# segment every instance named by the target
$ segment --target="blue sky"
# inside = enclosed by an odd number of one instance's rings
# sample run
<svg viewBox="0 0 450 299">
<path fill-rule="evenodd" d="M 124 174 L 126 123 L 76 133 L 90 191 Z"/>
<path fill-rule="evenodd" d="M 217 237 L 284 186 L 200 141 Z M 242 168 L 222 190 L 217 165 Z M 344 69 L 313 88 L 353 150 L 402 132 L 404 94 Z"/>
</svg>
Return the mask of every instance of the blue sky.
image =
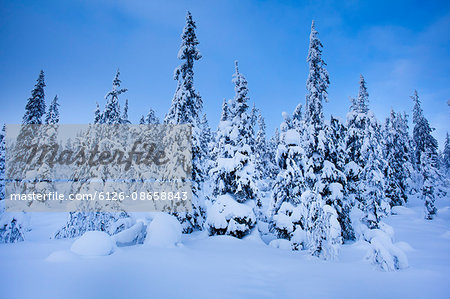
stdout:
<svg viewBox="0 0 450 299">
<path fill-rule="evenodd" d="M 203 58 L 195 65 L 195 86 L 204 99 L 204 109 L 212 127 L 216 127 L 223 99 L 233 97 L 234 90 L 231 80 L 234 69 L 234 60 L 239 60 L 240 70 L 249 81 L 250 99 L 260 108 L 268 126 L 269 136 L 280 123 L 282 110 L 291 112 L 298 103 L 304 103 L 307 72 L 306 58 L 311 20 L 314 19 L 324 46 L 324 56 L 330 74 L 329 103 L 325 104 L 325 115 L 333 114 L 344 120 L 349 106 L 348 97 L 357 95 L 360 72 L 366 77 L 370 96 L 370 106 L 380 120 L 384 121 L 391 108 L 411 114 L 412 102 L 409 97 L 417 88 L 427 118 L 436 129 L 435 134 L 441 146 L 450 123 L 450 109 L 447 105 L 450 95 L 450 5 L 448 1 L 246 1 L 239 0 L 217 1 L 78 1 L 0 1 L 0 121 L 7 123 L 20 123 L 24 108 L 40 69 L 46 72 L 46 94 L 48 103 L 57 93 L 61 104 L 61 122 L 66 123 L 84 123 L 92 121 L 96 101 L 104 105 L 104 96 L 109 89 L 116 69 L 120 67 L 123 86 L 130 89 L 121 100 L 128 98 L 130 103 L 130 119 L 135 122 L 152 106 L 161 119 L 168 109 L 176 86 L 172 72 L 179 62 L 176 57 L 187 10 L 191 11 L 198 28 L 197 33 Z"/>
</svg>

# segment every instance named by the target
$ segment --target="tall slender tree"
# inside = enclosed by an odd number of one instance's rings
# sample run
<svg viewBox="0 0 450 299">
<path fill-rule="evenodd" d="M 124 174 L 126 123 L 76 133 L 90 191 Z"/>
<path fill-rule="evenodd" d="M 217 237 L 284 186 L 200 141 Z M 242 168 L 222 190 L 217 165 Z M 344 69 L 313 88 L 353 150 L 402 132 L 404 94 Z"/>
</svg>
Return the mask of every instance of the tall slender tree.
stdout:
<svg viewBox="0 0 450 299">
<path fill-rule="evenodd" d="M 108 124 L 116 124 L 121 123 L 120 107 L 119 100 L 119 96 L 128 90 L 125 88 L 121 88 L 120 72 L 118 68 L 112 86 L 112 90 L 105 95 L 105 99 L 107 100 L 103 114 L 103 118 L 102 122 Z"/>
<path fill-rule="evenodd" d="M 42 117 L 44 116 L 46 107 L 45 102 L 45 97 L 44 86 L 45 88 L 44 74 L 43 70 L 41 70 L 34 88 L 28 101 L 25 108 L 26 111 L 23 117 L 23 124 L 42 124 Z"/>
<path fill-rule="evenodd" d="M 171 106 L 164 119 L 164 123 L 169 124 L 191 124 L 192 128 L 192 185 L 193 195 L 192 202 L 193 208 L 192 213 L 176 213 L 178 219 L 182 224 L 184 233 L 189 233 L 196 229 L 202 229 L 205 218 L 205 207 L 203 195 L 201 191 L 205 175 L 205 171 L 202 167 L 202 158 L 201 140 L 200 117 L 203 105 L 201 95 L 195 90 L 194 83 L 194 62 L 201 59 L 202 55 L 197 48 L 198 42 L 195 31 L 196 25 L 192 18 L 191 12 L 187 12 L 186 19 L 186 24 L 181 35 L 182 41 L 180 49 L 178 53 L 178 58 L 184 62 L 174 70 L 174 79 L 178 82 Z"/>
<path fill-rule="evenodd" d="M 61 105 L 58 102 L 58 96 L 56 95 L 51 103 L 49 107 L 49 109 L 46 115 L 45 124 L 58 124 L 59 122 L 59 108 L 57 108 Z"/>
</svg>

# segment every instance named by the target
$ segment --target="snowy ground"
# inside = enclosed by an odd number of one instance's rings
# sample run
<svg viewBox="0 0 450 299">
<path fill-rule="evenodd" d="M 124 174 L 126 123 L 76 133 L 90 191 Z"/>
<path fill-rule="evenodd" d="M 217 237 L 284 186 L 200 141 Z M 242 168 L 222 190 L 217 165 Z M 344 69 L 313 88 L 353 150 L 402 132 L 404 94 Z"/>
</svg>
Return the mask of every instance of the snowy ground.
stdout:
<svg viewBox="0 0 450 299">
<path fill-rule="evenodd" d="M 331 262 L 316 259 L 305 253 L 273 248 L 251 236 L 243 240 L 230 237 L 208 237 L 204 234 L 182 235 L 183 245 L 175 248 L 150 248 L 142 245 L 118 248 L 111 256 L 85 257 L 74 254 L 69 250 L 74 240 L 50 240 L 49 235 L 65 222 L 65 214 L 32 214 L 31 224 L 34 229 L 26 235 L 27 241 L 16 244 L 0 244 L 0 275 L 3 279 L 0 291 L 0 298 L 167 298 L 175 297 L 194 298 L 237 298 L 242 297 L 301 298 L 448 298 L 450 291 L 450 199 L 438 201 L 439 213 L 434 221 L 424 221 L 422 203 L 414 199 L 406 208 L 396 208 L 398 215 L 392 215 L 385 221 L 395 229 L 396 239 L 409 258 L 409 268 L 395 272 L 381 272 L 365 260 L 366 248 L 364 244 L 356 243 L 342 246 L 339 260 Z"/>
</svg>

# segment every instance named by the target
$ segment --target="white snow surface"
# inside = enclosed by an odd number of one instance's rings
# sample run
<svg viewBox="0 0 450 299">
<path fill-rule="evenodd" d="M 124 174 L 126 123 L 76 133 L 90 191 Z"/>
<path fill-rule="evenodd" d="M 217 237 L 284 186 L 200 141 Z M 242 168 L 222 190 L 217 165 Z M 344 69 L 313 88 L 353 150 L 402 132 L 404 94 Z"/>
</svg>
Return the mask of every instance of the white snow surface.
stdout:
<svg viewBox="0 0 450 299">
<path fill-rule="evenodd" d="M 0 276 L 4 278 L 0 293 L 0 298 L 306 298 L 447 298 L 450 293 L 450 198 L 436 200 L 438 214 L 434 220 L 425 220 L 423 202 L 411 197 L 405 208 L 396 209 L 398 213 L 382 220 L 394 228 L 396 246 L 406 252 L 409 264 L 407 268 L 390 272 L 383 271 L 373 265 L 365 258 L 370 249 L 370 244 L 364 241 L 342 245 L 338 259 L 333 261 L 323 261 L 311 256 L 307 251 L 283 250 L 283 241 L 274 242 L 270 246 L 253 238 L 238 239 L 230 236 L 219 236 L 209 237 L 207 233 L 201 232 L 181 236 L 182 245 L 165 248 L 142 245 L 119 247 L 111 255 L 87 257 L 71 253 L 70 248 L 75 239 L 49 239 L 53 232 L 66 222 L 67 213 L 30 213 L 32 230 L 25 233 L 25 241 L 12 244 L 0 244 Z M 156 215 L 151 223 L 158 224 Z"/>
<path fill-rule="evenodd" d="M 73 252 L 79 255 L 86 256 L 103 256 L 110 255 L 114 250 L 114 243 L 111 238 L 107 233 L 99 231 L 87 231 L 73 243 L 70 249 Z"/>
<path fill-rule="evenodd" d="M 147 231 L 147 235 L 144 244 L 146 246 L 152 247 L 167 248 L 175 247 L 177 245 L 181 242 L 182 232 L 182 227 L 177 218 L 171 215 L 163 213 L 158 213 L 153 219 L 148 226 Z"/>
</svg>

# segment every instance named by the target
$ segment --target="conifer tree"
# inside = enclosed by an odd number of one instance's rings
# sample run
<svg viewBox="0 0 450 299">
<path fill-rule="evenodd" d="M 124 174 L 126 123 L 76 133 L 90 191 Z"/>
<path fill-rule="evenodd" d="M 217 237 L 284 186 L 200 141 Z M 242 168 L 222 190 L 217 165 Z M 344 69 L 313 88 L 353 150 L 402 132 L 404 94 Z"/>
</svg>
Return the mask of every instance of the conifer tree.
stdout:
<svg viewBox="0 0 450 299">
<path fill-rule="evenodd" d="M 96 108 L 94 114 L 94 124 L 98 124 L 102 122 L 103 118 L 98 102 L 96 104 Z"/>
<path fill-rule="evenodd" d="M 416 168 L 420 173 L 422 178 L 421 191 L 426 209 L 426 213 L 425 218 L 431 220 L 436 213 L 436 209 L 434 206 L 434 202 L 436 195 L 436 188 L 439 179 L 437 170 L 438 164 L 438 149 L 437 140 L 430 133 L 435 129 L 430 126 L 428 121 L 423 114 L 419 97 L 416 89 L 411 97 L 414 103 L 413 114 L 413 121 L 414 125 L 413 134 L 413 139 L 416 163 Z"/>
<path fill-rule="evenodd" d="M 447 131 L 446 138 L 444 148 L 442 156 L 441 168 L 442 168 L 444 175 L 449 176 L 450 176 L 450 137 Z"/>
<path fill-rule="evenodd" d="M 399 113 L 395 113 L 392 109 L 390 115 L 386 120 L 383 132 L 383 155 L 387 163 L 384 170 L 384 174 L 386 182 L 385 194 L 390 200 L 391 206 L 402 205 L 407 202 L 407 180 L 410 176 L 409 169 L 410 171 L 410 154 L 408 130 L 406 115 L 404 117 Z"/>
<path fill-rule="evenodd" d="M 369 229 L 378 228 L 379 220 L 390 212 L 389 204 L 384 195 L 384 177 L 382 171 L 386 163 L 383 159 L 380 133 L 381 129 L 374 116 L 368 107 L 368 95 L 366 83 L 364 78 L 361 74 L 360 79 L 360 86 L 357 99 L 352 101 L 351 109 L 347 116 L 347 130 L 346 145 L 348 156 L 346 170 L 349 192 L 356 204 L 363 212 L 363 222 Z"/>
<path fill-rule="evenodd" d="M 49 107 L 49 109 L 46 115 L 45 124 L 58 124 L 59 122 L 59 108 L 57 108 L 61 105 L 58 103 L 58 99 L 57 95 L 56 95 L 51 103 Z"/>
<path fill-rule="evenodd" d="M 174 70 L 174 79 L 178 82 L 171 106 L 164 120 L 164 124 L 191 124 L 192 128 L 192 186 L 193 196 L 192 201 L 193 209 L 192 213 L 181 213 L 175 214 L 183 227 L 184 233 L 189 233 L 196 229 L 202 229 L 205 217 L 205 208 L 203 195 L 201 190 L 205 175 L 205 171 L 202 167 L 202 155 L 201 142 L 200 117 L 203 105 L 201 95 L 194 89 L 194 62 L 198 60 L 202 57 L 197 47 L 199 43 L 195 34 L 196 25 L 192 18 L 191 12 L 187 12 L 186 19 L 186 24 L 181 35 L 182 41 L 180 49 L 178 53 L 178 58 L 184 62 Z"/>
<path fill-rule="evenodd" d="M 157 117 L 155 112 L 154 110 L 150 108 L 145 120 L 146 123 L 149 124 L 159 124 L 160 122 L 159 118 Z"/>
<path fill-rule="evenodd" d="M 125 124 L 129 124 L 131 123 L 128 118 L 128 99 L 126 99 L 123 113 L 121 120 L 121 123 Z"/>
<path fill-rule="evenodd" d="M 45 100 L 45 96 L 44 87 L 46 86 L 44 80 L 44 74 L 43 70 L 41 70 L 37 80 L 37 82 L 26 105 L 25 109 L 26 111 L 23 117 L 23 124 L 42 124 L 42 118 L 45 113 L 45 107 L 46 109 Z"/>
<path fill-rule="evenodd" d="M 434 129 L 430 126 L 428 121 L 423 114 L 423 111 L 421 107 L 421 103 L 418 94 L 416 89 L 411 97 L 414 103 L 413 114 L 413 122 L 414 126 L 413 131 L 413 137 L 415 157 L 415 162 L 418 169 L 420 170 L 421 163 L 420 159 L 423 153 L 427 151 L 432 155 L 430 161 L 432 161 L 435 168 L 437 165 L 437 150 L 438 146 L 436 140 L 431 134 Z"/>
<path fill-rule="evenodd" d="M 119 79 L 120 73 L 118 69 L 113 82 L 112 90 L 105 95 L 105 99 L 107 100 L 104 111 L 102 117 L 103 115 L 102 123 L 111 124 L 116 124 L 121 123 L 120 107 L 119 100 L 119 96 L 127 91 L 127 89 L 121 87 L 121 80 Z"/>
<path fill-rule="evenodd" d="M 249 233 L 254 226 L 256 221 L 254 213 L 249 205 L 257 199 L 258 193 L 253 149 L 250 145 L 252 137 L 251 116 L 248 112 L 248 93 L 247 80 L 239 71 L 237 62 L 235 62 L 235 72 L 233 76 L 233 82 L 235 86 L 235 96 L 231 105 L 223 105 L 222 119 L 219 125 L 216 148 L 217 150 L 215 166 L 210 171 L 214 185 L 213 193 L 215 200 L 209 212 L 207 220 L 207 227 L 211 235 L 226 234 L 238 237 L 242 237 Z"/>
</svg>

